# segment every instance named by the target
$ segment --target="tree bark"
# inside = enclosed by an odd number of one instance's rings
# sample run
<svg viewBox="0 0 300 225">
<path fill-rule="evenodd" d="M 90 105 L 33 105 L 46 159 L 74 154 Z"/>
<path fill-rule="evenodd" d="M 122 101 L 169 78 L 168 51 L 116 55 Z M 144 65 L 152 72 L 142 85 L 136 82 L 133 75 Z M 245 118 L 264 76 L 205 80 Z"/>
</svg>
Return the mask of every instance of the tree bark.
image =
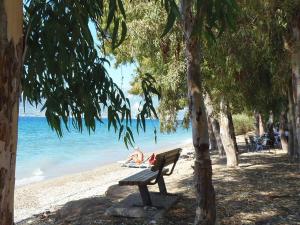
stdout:
<svg viewBox="0 0 300 225">
<path fill-rule="evenodd" d="M 209 151 L 209 143 L 207 127 L 207 119 L 204 104 L 200 69 L 201 57 L 201 44 L 199 36 L 193 35 L 193 30 L 196 18 L 193 15 L 193 1 L 189 0 L 182 0 L 181 2 L 183 30 L 185 41 L 185 49 L 187 72 L 188 95 L 189 103 L 190 117 L 192 125 L 193 144 L 195 149 L 195 165 L 194 170 L 196 194 L 196 214 L 194 224 L 197 225 L 211 225 L 215 224 L 216 218 L 215 193 L 212 181 L 212 169 Z"/>
<path fill-rule="evenodd" d="M 212 125 L 210 118 L 208 116 L 207 120 L 208 126 L 209 139 L 210 147 L 211 150 L 216 150 L 218 148 L 217 145 L 216 137 L 215 136 Z"/>
<path fill-rule="evenodd" d="M 237 154 L 239 153 L 237 152 L 239 152 L 237 143 L 236 138 L 234 126 L 233 121 L 232 115 L 230 111 L 228 109 L 229 128 L 230 130 L 230 135 L 234 143 L 234 149 Z"/>
<path fill-rule="evenodd" d="M 270 111 L 269 114 L 269 119 L 267 125 L 268 134 L 269 140 L 269 145 L 272 147 L 274 147 L 275 140 L 274 129 L 274 116 L 272 111 Z"/>
<path fill-rule="evenodd" d="M 292 30 L 293 30 L 293 42 L 291 50 L 291 54 L 292 76 L 292 82 L 294 102 L 294 106 L 295 126 L 294 135 L 296 138 L 298 145 L 300 142 L 300 34 L 299 36 L 300 32 L 299 22 L 300 16 L 297 16 L 297 18 L 295 18 L 295 25 Z M 300 155 L 300 149 L 298 148 L 294 148 L 295 153 L 294 157 L 298 158 Z"/>
<path fill-rule="evenodd" d="M 284 111 L 282 111 L 280 117 L 280 125 L 279 129 L 281 144 L 283 150 L 287 152 L 286 153 L 288 152 L 288 142 L 287 138 L 285 134 L 285 132 L 287 129 L 287 123 L 286 112 Z"/>
<path fill-rule="evenodd" d="M 227 166 L 230 167 L 235 167 L 238 165 L 238 161 L 237 152 L 233 137 L 232 138 L 232 133 L 231 129 L 229 112 L 228 105 L 223 101 L 225 100 L 221 100 L 220 107 L 221 110 L 220 115 L 220 129 L 221 137 L 224 148 L 226 154 L 227 162 Z"/>
<path fill-rule="evenodd" d="M 15 174 L 17 139 L 18 123 L 18 113 L 20 89 L 20 81 L 22 66 L 22 53 L 23 49 L 22 44 L 22 27 L 23 21 L 22 0 L 0 0 L 0 225 L 12 225 L 14 216 L 14 196 Z"/>
<path fill-rule="evenodd" d="M 297 137 L 295 133 L 296 128 L 295 115 L 295 105 L 293 95 L 293 93 L 292 82 L 288 91 L 289 106 L 288 117 L 288 124 L 289 128 L 288 135 L 288 153 L 290 158 L 292 159 L 296 158 L 297 154 L 298 142 Z"/>
<path fill-rule="evenodd" d="M 289 130 L 288 145 L 288 154 L 290 159 L 293 159 L 295 152 L 294 147 L 295 145 L 293 135 L 294 137 L 294 132 L 292 122 L 290 120 L 290 113 L 288 117 L 289 122 L 288 126 Z"/>
<path fill-rule="evenodd" d="M 265 133 L 265 127 L 261 113 L 259 113 L 258 117 L 259 115 L 259 136 L 263 136 Z"/>
<path fill-rule="evenodd" d="M 207 114 L 208 120 L 210 120 L 217 145 L 219 154 L 220 159 L 221 158 L 225 156 L 225 153 L 221 137 L 220 132 L 220 127 L 219 123 L 215 117 L 214 114 L 213 106 L 209 95 L 207 94 L 206 93 L 204 100 Z"/>
<path fill-rule="evenodd" d="M 260 128 L 259 117 L 259 113 L 255 111 L 254 114 L 254 119 L 255 131 L 255 135 L 258 136 L 260 135 Z"/>
<path fill-rule="evenodd" d="M 218 120 L 214 118 L 211 118 L 211 121 L 213 129 L 216 139 L 218 148 L 219 156 L 221 158 L 225 157 L 225 152 L 221 137 L 220 130 L 220 126 Z"/>
</svg>

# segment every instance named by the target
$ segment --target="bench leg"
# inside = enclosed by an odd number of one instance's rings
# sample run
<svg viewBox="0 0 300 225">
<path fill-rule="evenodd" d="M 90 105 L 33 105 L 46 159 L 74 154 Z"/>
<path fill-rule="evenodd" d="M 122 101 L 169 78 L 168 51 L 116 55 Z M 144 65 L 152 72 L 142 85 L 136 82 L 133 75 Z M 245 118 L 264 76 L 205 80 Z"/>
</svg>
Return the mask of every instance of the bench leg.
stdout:
<svg viewBox="0 0 300 225">
<path fill-rule="evenodd" d="M 148 190 L 147 185 L 138 185 L 140 193 L 142 199 L 143 205 L 147 206 L 151 206 L 152 204 L 149 191 Z"/>
<path fill-rule="evenodd" d="M 167 195 L 167 191 L 164 180 L 163 176 L 160 176 L 159 180 L 158 178 L 158 183 L 159 189 L 161 194 L 166 195 Z"/>
</svg>

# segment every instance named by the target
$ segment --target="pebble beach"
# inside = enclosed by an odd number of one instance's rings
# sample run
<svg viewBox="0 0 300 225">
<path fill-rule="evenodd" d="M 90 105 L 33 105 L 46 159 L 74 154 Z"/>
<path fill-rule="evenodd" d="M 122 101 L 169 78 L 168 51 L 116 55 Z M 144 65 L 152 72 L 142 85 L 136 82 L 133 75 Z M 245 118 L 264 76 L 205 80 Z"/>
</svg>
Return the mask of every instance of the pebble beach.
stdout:
<svg viewBox="0 0 300 225">
<path fill-rule="evenodd" d="M 63 205 L 68 202 L 84 198 L 95 196 L 104 195 L 107 189 L 111 186 L 117 184 L 119 180 L 135 173 L 143 169 L 137 168 L 120 167 L 122 166 L 117 163 L 114 163 L 103 166 L 87 171 L 68 175 L 64 175 L 60 177 L 34 183 L 22 186 L 16 188 L 15 197 L 15 222 L 19 222 L 36 214 L 43 212 L 52 211 L 56 210 Z M 184 176 L 191 171 L 191 167 L 186 163 L 190 164 L 191 160 L 187 161 L 183 159 L 180 159 L 176 168 L 177 176 L 171 176 L 167 179 L 178 179 L 178 172 Z M 192 143 L 182 146 L 178 146 L 183 148 L 182 156 L 186 156 L 189 152 L 193 152 Z"/>
</svg>

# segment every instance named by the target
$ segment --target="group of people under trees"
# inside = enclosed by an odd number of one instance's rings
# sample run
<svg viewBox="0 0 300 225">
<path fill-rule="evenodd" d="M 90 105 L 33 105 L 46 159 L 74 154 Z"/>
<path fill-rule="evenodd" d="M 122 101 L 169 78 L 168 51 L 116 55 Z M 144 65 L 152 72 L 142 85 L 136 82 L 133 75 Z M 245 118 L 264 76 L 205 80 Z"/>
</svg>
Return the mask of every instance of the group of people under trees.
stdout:
<svg viewBox="0 0 300 225">
<path fill-rule="evenodd" d="M 250 143 L 249 143 L 247 138 L 245 138 L 245 141 L 248 148 L 248 150 L 261 150 L 265 148 L 282 148 L 281 141 L 281 139 L 285 139 L 286 143 L 288 142 L 288 138 L 289 134 L 288 128 L 283 126 L 281 132 L 280 129 L 280 123 L 274 123 L 273 114 L 272 110 L 270 112 L 269 119 L 266 125 L 266 133 L 263 125 L 260 129 L 258 126 L 256 132 L 255 136 L 249 135 L 249 137 Z M 262 131 L 259 130 L 262 129 Z"/>
</svg>

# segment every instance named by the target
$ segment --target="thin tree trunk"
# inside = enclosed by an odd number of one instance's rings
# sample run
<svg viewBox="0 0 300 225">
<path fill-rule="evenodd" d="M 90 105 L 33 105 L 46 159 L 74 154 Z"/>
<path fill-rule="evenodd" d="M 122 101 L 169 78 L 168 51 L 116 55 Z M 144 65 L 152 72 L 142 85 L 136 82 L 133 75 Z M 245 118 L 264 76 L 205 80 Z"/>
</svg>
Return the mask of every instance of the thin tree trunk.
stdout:
<svg viewBox="0 0 300 225">
<path fill-rule="evenodd" d="M 265 127 L 261 113 L 259 113 L 258 117 L 259 115 L 259 136 L 263 136 L 265 133 Z"/>
<path fill-rule="evenodd" d="M 269 114 L 269 118 L 267 126 L 268 133 L 269 139 L 269 145 L 272 147 L 274 147 L 275 140 L 274 129 L 274 116 L 272 111 L 270 111 Z"/>
<path fill-rule="evenodd" d="M 207 120 L 208 126 L 209 139 L 210 147 L 211 150 L 216 150 L 218 148 L 217 145 L 216 137 L 215 136 L 212 125 L 210 118 L 208 116 Z"/>
<path fill-rule="evenodd" d="M 224 103 L 224 100 L 221 100 L 220 107 L 221 110 L 220 115 L 220 130 L 222 141 L 226 155 L 227 161 L 227 166 L 230 167 L 234 167 L 238 165 L 238 161 L 237 152 L 235 146 L 234 140 L 232 136 L 230 125 L 230 121 L 228 107 L 226 103 Z"/>
<path fill-rule="evenodd" d="M 201 56 L 201 45 L 200 38 L 193 34 L 194 23 L 196 22 L 192 11 L 193 1 L 189 0 L 182 0 L 182 8 L 183 31 L 185 38 L 185 48 L 187 72 L 188 94 L 190 115 L 192 126 L 193 143 L 195 150 L 195 157 L 196 155 L 194 171 L 195 171 L 196 205 L 196 215 L 194 225 L 214 225 L 216 220 L 215 194 L 213 185 L 212 184 L 212 169 L 209 151 L 209 144 L 207 126 L 207 119 L 203 99 L 201 76 L 200 70 Z"/>
<path fill-rule="evenodd" d="M 295 158 L 297 154 L 298 142 L 297 137 L 295 134 L 296 127 L 295 116 L 295 111 L 294 100 L 293 96 L 292 85 L 290 85 L 290 87 L 288 90 L 289 107 L 288 118 L 289 122 L 288 141 L 288 153 L 290 158 L 293 159 Z"/>
<path fill-rule="evenodd" d="M 283 150 L 287 152 L 286 153 L 288 152 L 288 142 L 287 138 L 285 134 L 285 132 L 287 129 L 287 123 L 286 112 L 284 111 L 282 111 L 280 117 L 280 130 L 279 128 L 280 135 L 281 145 Z"/>
<path fill-rule="evenodd" d="M 236 138 L 234 126 L 233 121 L 232 115 L 230 111 L 228 110 L 229 127 L 230 131 L 230 135 L 234 143 L 234 149 L 237 154 L 239 153 L 237 152 L 239 152 L 237 143 Z M 228 108 L 228 106 L 226 107 Z"/>
<path fill-rule="evenodd" d="M 295 122 L 295 126 L 294 135 L 296 138 L 298 145 L 300 142 L 300 46 L 300 35 L 299 37 L 300 30 L 298 24 L 299 26 L 299 18 L 296 18 L 295 24 L 297 24 L 297 26 L 293 27 L 293 34 L 294 42 L 292 46 L 291 56 L 292 72 L 292 83 L 294 99 L 294 105 L 295 109 L 294 110 Z M 300 149 L 298 148 L 294 148 L 295 153 L 294 155 L 297 159 L 300 155 Z"/>
<path fill-rule="evenodd" d="M 210 115 L 208 111 L 206 106 L 206 102 L 205 101 L 205 106 L 207 115 L 208 131 L 209 135 L 210 149 L 214 150 L 217 149 L 217 143 L 215 135 L 213 129 L 211 121 Z"/>
<path fill-rule="evenodd" d="M 17 138 L 18 116 L 18 111 L 20 87 L 20 81 L 22 65 L 22 25 L 23 21 L 22 0 L 0 0 L 0 225 L 12 225 L 14 216 L 14 196 L 15 174 Z"/>
<path fill-rule="evenodd" d="M 260 126 L 259 119 L 259 113 L 255 111 L 254 114 L 254 119 L 255 131 L 255 135 L 258 136 L 260 135 L 260 128 L 259 124 Z"/>
<path fill-rule="evenodd" d="M 218 148 L 219 156 L 221 158 L 225 157 L 225 152 L 221 137 L 220 130 L 220 126 L 218 120 L 214 118 L 211 118 L 211 121 L 213 129 L 216 139 Z"/>
<path fill-rule="evenodd" d="M 292 122 L 290 119 L 290 114 L 289 114 L 288 119 L 289 121 L 288 126 L 289 130 L 288 145 L 288 154 L 290 159 L 293 159 L 295 152 L 294 147 L 295 145 L 293 135 L 294 137 L 294 134 Z"/>
<path fill-rule="evenodd" d="M 212 103 L 209 95 L 207 94 L 205 94 L 205 96 L 204 100 L 207 114 L 208 120 L 210 120 L 214 134 L 216 141 L 218 149 L 219 155 L 220 158 L 225 156 L 225 153 L 221 137 L 220 132 L 220 127 L 219 123 L 215 117 L 214 116 L 214 112 Z"/>
</svg>

